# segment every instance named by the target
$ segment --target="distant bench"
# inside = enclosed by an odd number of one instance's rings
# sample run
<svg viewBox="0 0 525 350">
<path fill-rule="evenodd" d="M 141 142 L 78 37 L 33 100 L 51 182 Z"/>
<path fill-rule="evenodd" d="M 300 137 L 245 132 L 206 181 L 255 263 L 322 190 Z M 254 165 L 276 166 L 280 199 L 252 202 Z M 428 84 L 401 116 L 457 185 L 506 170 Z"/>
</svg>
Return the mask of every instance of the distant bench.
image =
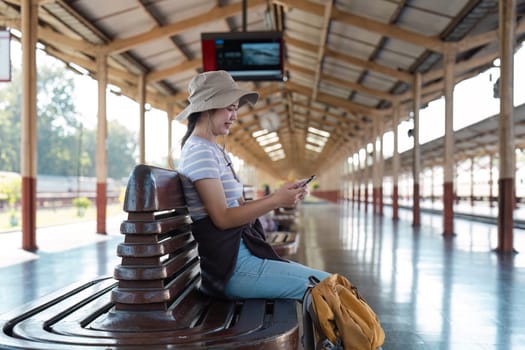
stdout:
<svg viewBox="0 0 525 350">
<path fill-rule="evenodd" d="M 298 217 L 297 216 L 297 208 L 279 208 L 274 210 L 273 218 L 277 225 L 277 231 L 285 231 L 296 232 L 297 230 Z"/>
<path fill-rule="evenodd" d="M 197 244 L 191 233 L 190 220 L 183 196 L 179 175 L 176 171 L 138 164 L 132 172 L 126 191 L 124 207 L 129 216 L 120 227 L 126 239 L 116 249 L 123 262 L 115 268 L 114 278 L 103 278 L 77 285 L 30 304 L 3 316 L 1 323 L 0 345 L 21 349 L 78 349 L 82 348 L 119 349 L 130 348 L 231 349 L 297 349 L 299 342 L 299 325 L 295 300 L 286 299 L 268 300 L 256 299 L 231 301 L 208 296 L 199 292 L 200 272 Z"/>
<path fill-rule="evenodd" d="M 272 245 L 274 249 L 280 256 L 289 258 L 296 254 L 298 249 L 299 239 L 299 234 L 295 232 L 281 231 L 277 231 L 273 232 L 266 232 L 266 240 Z"/>
<path fill-rule="evenodd" d="M 270 231 L 266 232 L 266 239 L 273 247 L 277 253 L 281 256 L 290 258 L 297 253 L 299 239 L 299 235 L 296 231 L 297 214 L 295 208 L 280 208 L 273 211 L 273 215 L 268 220 L 273 220 L 278 231 Z M 243 189 L 243 198 L 248 201 L 256 198 L 254 187 L 246 184 Z"/>
</svg>

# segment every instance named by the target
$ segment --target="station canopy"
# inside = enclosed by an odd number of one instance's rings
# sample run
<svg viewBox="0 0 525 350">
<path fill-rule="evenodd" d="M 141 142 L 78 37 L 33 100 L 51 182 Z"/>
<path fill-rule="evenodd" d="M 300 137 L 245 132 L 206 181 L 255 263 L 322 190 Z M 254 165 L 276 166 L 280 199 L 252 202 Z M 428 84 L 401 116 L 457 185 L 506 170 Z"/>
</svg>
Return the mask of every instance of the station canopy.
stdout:
<svg viewBox="0 0 525 350">
<path fill-rule="evenodd" d="M 407 119 L 413 107 L 413 93 L 416 77 L 421 76 L 421 106 L 443 96 L 444 82 L 444 59 L 448 52 L 453 56 L 456 83 L 476 75 L 490 67 L 499 55 L 498 32 L 498 1 L 490 0 L 395 1 L 389 0 L 339 0 L 335 1 L 281 0 L 212 1 L 208 0 L 177 1 L 173 0 L 40 0 L 38 8 L 38 40 L 47 53 L 95 77 L 97 55 L 107 55 L 108 82 L 122 94 L 137 100 L 140 77 L 146 77 L 147 103 L 156 108 L 176 114 L 187 105 L 187 85 L 192 77 L 203 70 L 201 33 L 214 33 L 275 31 L 282 33 L 284 77 L 281 81 L 251 80 L 238 82 L 244 88 L 257 90 L 261 96 L 255 107 L 241 109 L 239 119 L 228 138 L 228 147 L 231 152 L 248 163 L 284 179 L 292 168 L 299 177 L 315 173 L 354 153 L 372 140 L 374 118 L 385 120 L 384 131 L 392 130 L 393 106 L 399 103 L 401 120 Z M 0 26 L 21 30 L 21 0 L 0 0 Z M 525 0 L 517 0 L 516 40 L 519 44 L 525 36 Z"/>
</svg>

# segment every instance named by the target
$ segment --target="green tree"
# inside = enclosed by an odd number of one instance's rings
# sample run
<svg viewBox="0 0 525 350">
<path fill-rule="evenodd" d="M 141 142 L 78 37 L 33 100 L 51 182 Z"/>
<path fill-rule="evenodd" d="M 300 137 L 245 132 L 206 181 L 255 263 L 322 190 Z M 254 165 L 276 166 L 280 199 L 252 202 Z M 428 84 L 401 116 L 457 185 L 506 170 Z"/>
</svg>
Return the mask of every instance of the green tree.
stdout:
<svg viewBox="0 0 525 350">
<path fill-rule="evenodd" d="M 38 70 L 37 91 L 37 141 L 38 149 L 37 162 L 38 172 L 43 174 L 62 175 L 75 175 L 75 168 L 71 165 L 76 163 L 75 144 L 76 134 L 79 123 L 77 119 L 77 115 L 73 101 L 74 85 L 71 73 L 62 66 L 56 65 L 49 66 L 41 65 Z M 0 170 L 20 172 L 20 158 L 22 98 L 21 69 L 13 68 L 13 80 L 0 90 Z"/>
<path fill-rule="evenodd" d="M 42 174 L 57 175 L 77 175 L 77 170 L 78 154 L 77 147 L 78 133 L 80 124 L 73 99 L 74 91 L 74 83 L 72 73 L 66 70 L 63 66 L 54 65 L 41 67 L 38 72 L 38 100 L 37 104 L 38 116 L 37 132 L 38 136 L 38 172 Z"/>
<path fill-rule="evenodd" d="M 0 82 L 0 170 L 16 172 L 20 172 L 20 157 L 21 131 L 20 127 L 21 113 L 21 77 L 20 70 L 13 69 L 12 81 L 4 84 Z"/>
<path fill-rule="evenodd" d="M 82 137 L 82 147 L 81 166 L 81 175 L 85 176 L 92 177 L 96 176 L 96 136 L 97 134 L 95 129 L 84 129 Z"/>
<path fill-rule="evenodd" d="M 108 122 L 108 138 L 107 142 L 108 156 L 108 176 L 117 179 L 129 176 L 132 168 L 135 164 L 135 158 L 134 154 L 137 148 L 136 135 L 117 121 L 113 120 Z"/>
<path fill-rule="evenodd" d="M 136 134 L 128 129 L 116 120 L 109 120 L 108 125 L 107 151 L 108 167 L 108 177 L 116 179 L 129 176 L 130 171 L 135 164 L 135 154 L 137 147 Z M 84 129 L 82 141 L 82 155 L 81 159 L 82 165 L 82 174 L 85 176 L 96 176 L 96 130 L 90 129 Z"/>
<path fill-rule="evenodd" d="M 17 174 L 16 176 L 10 175 L 11 176 L 1 177 L 0 180 L 0 193 L 5 194 L 6 201 L 10 208 L 14 209 L 17 203 L 21 197 L 21 179 Z"/>
<path fill-rule="evenodd" d="M 69 71 L 60 63 L 48 65 L 44 64 L 38 65 L 37 98 L 37 168 L 39 174 L 96 177 L 96 129 L 85 128 L 79 120 L 74 101 L 74 84 L 73 73 Z M 21 108 L 22 102 L 21 97 L 21 69 L 14 68 L 11 82 L 0 87 L 0 170 L 20 172 Z M 137 148 L 136 135 L 121 124 L 116 121 L 109 121 L 108 128 L 107 152 L 108 156 L 108 177 L 113 178 L 127 177 L 135 162 L 134 154 Z"/>
</svg>

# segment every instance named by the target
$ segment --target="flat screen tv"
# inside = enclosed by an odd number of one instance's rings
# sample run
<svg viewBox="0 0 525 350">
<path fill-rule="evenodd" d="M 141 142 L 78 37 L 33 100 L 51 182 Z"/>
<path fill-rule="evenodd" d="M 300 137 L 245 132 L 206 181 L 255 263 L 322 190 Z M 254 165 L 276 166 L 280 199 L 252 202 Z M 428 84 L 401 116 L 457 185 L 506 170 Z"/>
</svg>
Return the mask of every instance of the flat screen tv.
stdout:
<svg viewBox="0 0 525 350">
<path fill-rule="evenodd" d="M 220 70 L 225 70 L 229 72 L 235 80 L 261 80 L 282 81 L 284 76 L 283 58 L 284 54 L 282 32 L 270 31 L 258 31 L 256 32 L 227 32 L 201 33 L 202 54 L 203 64 L 203 71 Z"/>
</svg>

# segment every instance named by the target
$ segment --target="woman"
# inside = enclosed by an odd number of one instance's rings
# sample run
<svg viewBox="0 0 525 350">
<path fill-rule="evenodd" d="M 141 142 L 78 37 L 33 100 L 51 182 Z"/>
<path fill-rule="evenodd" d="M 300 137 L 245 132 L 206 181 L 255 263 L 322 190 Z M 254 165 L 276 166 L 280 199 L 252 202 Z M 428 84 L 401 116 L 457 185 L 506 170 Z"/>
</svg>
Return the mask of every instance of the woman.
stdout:
<svg viewBox="0 0 525 350">
<path fill-rule="evenodd" d="M 321 280 L 330 274 L 282 259 L 264 239 L 264 232 L 257 218 L 279 207 L 292 207 L 307 194 L 307 189 L 296 184 L 285 184 L 282 188 L 263 198 L 247 202 L 242 200 L 243 186 L 234 172 L 231 161 L 224 149 L 224 145 L 217 144 L 219 136 L 225 137 L 236 120 L 238 108 L 246 104 L 256 104 L 258 93 L 240 89 L 230 75 L 224 71 L 211 71 L 196 75 L 189 84 L 189 105 L 177 117 L 177 121 L 188 120 L 187 131 L 182 140 L 182 151 L 178 169 L 182 176 L 185 196 L 193 222 L 192 231 L 198 243 L 202 276 L 201 290 L 206 293 L 231 298 L 287 298 L 301 300 L 309 284 L 308 277 L 314 275 Z"/>
</svg>

